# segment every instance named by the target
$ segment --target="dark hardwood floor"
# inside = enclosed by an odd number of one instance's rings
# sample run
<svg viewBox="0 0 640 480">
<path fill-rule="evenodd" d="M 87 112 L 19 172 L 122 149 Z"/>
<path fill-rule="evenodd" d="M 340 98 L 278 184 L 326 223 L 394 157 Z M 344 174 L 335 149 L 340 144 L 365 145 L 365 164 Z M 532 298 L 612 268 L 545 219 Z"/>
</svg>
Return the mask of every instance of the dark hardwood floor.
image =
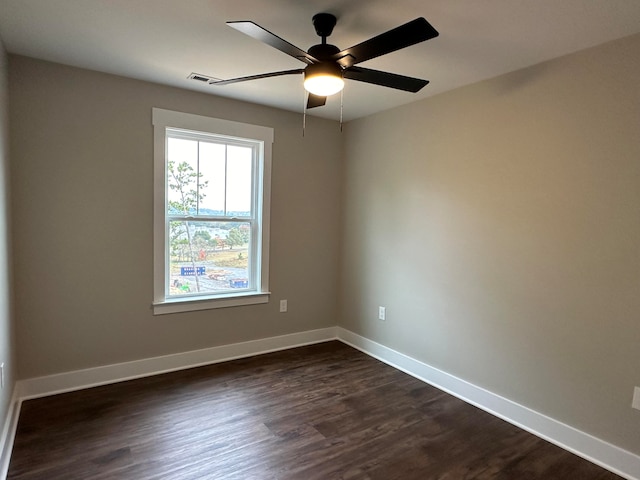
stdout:
<svg viewBox="0 0 640 480">
<path fill-rule="evenodd" d="M 248 479 L 421 479 L 457 480 L 466 479 L 547 479 L 612 480 L 621 478 L 609 472 L 359 352 L 336 341 L 23 402 L 8 478 L 12 480 L 55 479 L 134 480 Z"/>
</svg>

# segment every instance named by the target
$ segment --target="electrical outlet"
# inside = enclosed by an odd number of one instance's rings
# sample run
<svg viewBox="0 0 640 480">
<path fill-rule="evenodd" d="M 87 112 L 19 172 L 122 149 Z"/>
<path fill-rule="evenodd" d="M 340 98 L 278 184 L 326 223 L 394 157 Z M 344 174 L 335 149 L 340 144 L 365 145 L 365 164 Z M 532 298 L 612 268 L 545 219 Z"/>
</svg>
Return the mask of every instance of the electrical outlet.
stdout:
<svg viewBox="0 0 640 480">
<path fill-rule="evenodd" d="M 386 320 L 386 308 L 382 306 L 379 306 L 379 314 L 378 316 L 379 320 L 384 321 Z"/>
<path fill-rule="evenodd" d="M 634 393 L 632 403 L 632 408 L 640 410 L 640 387 L 635 386 L 637 387 L 634 387 Z"/>
<path fill-rule="evenodd" d="M 286 299 L 282 300 L 280 300 L 280 312 L 287 312 L 288 307 L 288 303 Z"/>
</svg>

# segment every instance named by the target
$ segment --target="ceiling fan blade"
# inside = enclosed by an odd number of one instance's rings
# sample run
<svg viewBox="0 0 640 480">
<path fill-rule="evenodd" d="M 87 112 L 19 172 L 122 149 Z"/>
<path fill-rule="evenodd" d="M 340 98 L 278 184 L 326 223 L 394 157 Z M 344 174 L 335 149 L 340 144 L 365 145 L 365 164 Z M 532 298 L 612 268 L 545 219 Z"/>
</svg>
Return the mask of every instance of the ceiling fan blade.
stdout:
<svg viewBox="0 0 640 480">
<path fill-rule="evenodd" d="M 207 83 L 214 85 L 219 85 L 219 86 L 253 80 L 286 75 L 299 74 L 304 72 L 304 69 L 297 69 L 293 70 L 289 70 L 267 73 L 236 78 L 225 80 L 212 80 Z"/>
<path fill-rule="evenodd" d="M 320 96 L 309 93 L 308 95 L 307 104 L 307 109 L 316 108 L 314 107 L 324 106 L 326 103 L 326 96 Z"/>
<path fill-rule="evenodd" d="M 416 93 L 430 81 L 421 79 L 375 70 L 358 67 L 352 67 L 345 70 L 343 73 L 344 78 L 383 86 L 406 91 Z"/>
<path fill-rule="evenodd" d="M 310 64 L 318 63 L 318 60 L 304 51 L 258 25 L 251 21 L 231 21 L 226 23 L 231 27 L 278 50 L 299 60 L 305 63 Z"/>
<path fill-rule="evenodd" d="M 334 55 L 332 59 L 336 61 L 341 65 L 346 68 L 365 61 L 430 39 L 438 36 L 440 33 L 423 18 L 420 17 L 405 24 L 388 31 L 350 48 L 344 50 Z"/>
</svg>

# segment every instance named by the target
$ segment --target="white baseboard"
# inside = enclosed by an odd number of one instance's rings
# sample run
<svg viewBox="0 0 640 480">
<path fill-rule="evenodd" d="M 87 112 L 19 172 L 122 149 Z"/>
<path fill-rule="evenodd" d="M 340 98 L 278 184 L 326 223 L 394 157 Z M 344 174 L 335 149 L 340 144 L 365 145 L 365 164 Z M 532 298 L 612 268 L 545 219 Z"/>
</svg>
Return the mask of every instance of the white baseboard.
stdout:
<svg viewBox="0 0 640 480">
<path fill-rule="evenodd" d="M 14 387 L 9 407 L 2 431 L 2 436 L 0 440 L 0 479 L 6 479 L 8 472 L 11 455 L 17 427 L 21 405 L 21 401 L 17 396 L 17 389 L 14 385 Z"/>
<path fill-rule="evenodd" d="M 336 339 L 336 327 L 321 329 L 208 348 L 204 349 L 86 369 L 17 381 L 17 399 L 24 400 L 61 393 L 138 378 L 247 357 Z"/>
<path fill-rule="evenodd" d="M 500 418 L 629 480 L 640 480 L 640 457 L 632 453 L 514 402 L 380 344 L 345 329 L 337 327 L 337 336 L 339 340 L 383 362 L 453 395 Z"/>
</svg>

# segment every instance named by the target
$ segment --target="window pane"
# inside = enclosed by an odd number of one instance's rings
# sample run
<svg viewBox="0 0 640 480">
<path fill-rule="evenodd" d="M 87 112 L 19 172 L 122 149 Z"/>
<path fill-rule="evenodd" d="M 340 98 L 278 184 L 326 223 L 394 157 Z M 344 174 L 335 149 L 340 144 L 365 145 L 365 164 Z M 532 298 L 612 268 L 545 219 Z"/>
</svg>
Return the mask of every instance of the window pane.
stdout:
<svg viewBox="0 0 640 480">
<path fill-rule="evenodd" d="M 236 146 L 229 145 L 227 148 L 227 185 L 226 198 L 227 216 L 251 216 L 251 193 L 252 184 L 251 180 L 253 149 L 248 147 Z"/>
<path fill-rule="evenodd" d="M 200 164 L 201 181 L 206 184 L 206 188 L 201 196 L 199 214 L 202 215 L 222 216 L 225 212 L 226 183 L 225 172 L 225 162 L 226 148 L 224 144 L 211 143 L 207 142 L 200 142 Z"/>
<path fill-rule="evenodd" d="M 170 221 L 169 238 L 169 296 L 209 293 L 235 292 L 252 288 L 249 267 L 251 263 L 250 252 L 250 224 L 245 222 Z"/>
<path fill-rule="evenodd" d="M 174 138 L 168 138 L 167 153 L 167 178 L 168 186 L 167 190 L 168 200 L 167 208 L 169 213 L 178 214 L 185 214 L 195 215 L 198 201 L 198 143 L 197 141 Z"/>
</svg>

